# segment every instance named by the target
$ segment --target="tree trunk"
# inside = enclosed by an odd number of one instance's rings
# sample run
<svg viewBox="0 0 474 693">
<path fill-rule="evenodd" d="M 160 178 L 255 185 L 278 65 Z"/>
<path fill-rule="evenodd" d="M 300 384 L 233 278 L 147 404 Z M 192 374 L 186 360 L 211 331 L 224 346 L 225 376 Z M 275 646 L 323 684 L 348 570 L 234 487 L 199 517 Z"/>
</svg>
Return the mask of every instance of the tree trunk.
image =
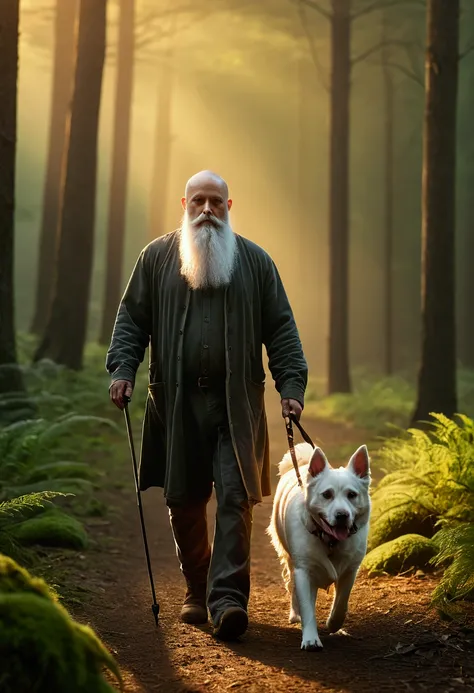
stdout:
<svg viewBox="0 0 474 693">
<path fill-rule="evenodd" d="M 469 65 L 463 65 L 463 70 L 469 71 L 464 86 L 465 99 L 460 116 L 458 138 L 458 150 L 463 165 L 457 168 L 462 177 L 459 187 L 459 210 L 457 226 L 459 236 L 457 240 L 458 248 L 457 259 L 459 271 L 457 275 L 458 281 L 458 300 L 457 307 L 459 311 L 458 318 L 458 356 L 463 366 L 474 369 L 474 322 L 473 318 L 474 274 L 472 270 L 472 261 L 474 257 L 474 206 L 472 202 L 472 193 L 474 189 L 474 143 L 472 139 L 472 124 L 474 120 L 474 56 L 470 55 L 466 60 Z"/>
<path fill-rule="evenodd" d="M 158 85 L 157 116 L 155 130 L 154 159 L 150 197 L 149 235 L 150 241 L 165 234 L 170 230 L 166 228 L 166 213 L 168 198 L 170 171 L 172 135 L 171 131 L 172 115 L 172 100 L 174 81 L 174 73 L 172 64 L 173 54 L 171 47 L 166 53 L 160 73 Z M 173 36 L 174 28 L 172 27 L 169 35 Z"/>
<path fill-rule="evenodd" d="M 332 62 L 331 71 L 330 120 L 331 124 L 330 147 L 330 276 L 328 393 L 351 392 L 349 360 L 348 260 L 349 252 L 348 214 L 349 206 L 349 115 L 351 62 L 350 57 L 351 29 L 351 0 L 333 0 L 333 9 L 331 17 L 331 54 Z"/>
<path fill-rule="evenodd" d="M 471 194 L 469 201 L 466 205 L 466 214 L 462 257 L 463 267 L 461 273 L 461 290 L 462 288 L 460 319 L 460 338 L 461 342 L 459 351 L 459 355 L 462 365 L 467 368 L 474 369 L 474 329 L 473 308 L 474 286 L 474 273 L 472 270 L 472 261 L 474 257 L 474 208 Z M 474 169 L 474 157 L 472 157 L 471 170 L 471 180 L 472 180 Z M 474 185 L 471 185 L 471 192 L 474 188 Z M 472 116 L 474 120 L 474 111 Z"/>
<path fill-rule="evenodd" d="M 123 256 L 126 220 L 126 207 L 130 141 L 130 127 L 132 104 L 134 57 L 134 28 L 135 0 L 120 0 L 120 20 L 118 42 L 117 78 L 116 87 L 111 182 L 109 200 L 105 289 L 101 329 L 99 341 L 105 345 L 109 344 L 119 302 L 121 297 Z"/>
<path fill-rule="evenodd" d="M 67 155 L 68 121 L 74 75 L 75 46 L 74 33 L 77 14 L 77 0 L 57 0 L 56 4 L 54 65 L 51 114 L 49 131 L 48 160 L 43 195 L 42 219 L 40 233 L 39 256 L 36 282 L 35 305 L 31 328 L 31 333 L 42 334 L 46 326 L 51 305 L 54 275 L 51 269 L 56 259 L 56 255 L 61 203 L 60 193 L 63 189 L 62 180 L 65 168 L 65 155 Z"/>
<path fill-rule="evenodd" d="M 75 84 L 72 105 L 69 148 L 66 170 L 57 270 L 52 308 L 45 334 L 35 356 L 36 360 L 47 357 L 72 369 L 81 369 L 86 335 L 93 256 L 97 163 L 97 144 L 106 30 L 106 0 L 80 0 L 78 41 Z"/>
<path fill-rule="evenodd" d="M 24 390 L 24 384 L 17 362 L 15 333 L 13 273 L 14 269 L 14 223 L 17 99 L 19 16 L 19 0 L 3 0 L 0 12 L 0 186 L 0 393 Z"/>
<path fill-rule="evenodd" d="M 458 76 L 459 0 L 429 0 L 427 10 L 426 95 L 424 129 L 424 151 L 422 197 L 422 321 L 421 362 L 418 378 L 418 395 L 412 423 L 428 420 L 431 411 L 451 416 L 457 410 L 455 321 L 455 208 L 456 115 Z"/>
<path fill-rule="evenodd" d="M 382 32 L 382 49 L 381 53 L 382 63 L 385 105 L 385 195 L 384 203 L 385 251 L 384 274 L 385 284 L 384 297 L 385 301 L 384 308 L 384 370 L 386 375 L 392 375 L 394 367 L 393 362 L 393 245 L 394 191 L 394 87 L 392 74 L 389 66 L 390 52 L 387 42 L 388 38 L 387 33 L 386 16 L 384 13 Z"/>
</svg>

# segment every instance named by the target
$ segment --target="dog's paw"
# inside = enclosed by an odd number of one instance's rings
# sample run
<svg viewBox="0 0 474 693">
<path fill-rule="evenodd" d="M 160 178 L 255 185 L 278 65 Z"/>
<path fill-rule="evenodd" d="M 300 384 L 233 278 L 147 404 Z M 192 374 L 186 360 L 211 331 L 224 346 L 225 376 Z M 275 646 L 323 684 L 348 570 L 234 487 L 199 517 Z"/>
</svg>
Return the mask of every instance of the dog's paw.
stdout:
<svg viewBox="0 0 474 693">
<path fill-rule="evenodd" d="M 319 651 L 323 649 L 323 646 L 318 636 L 314 637 L 307 638 L 303 637 L 301 645 L 301 649 L 307 651 Z"/>
<path fill-rule="evenodd" d="M 340 614 L 330 614 L 330 615 L 326 623 L 326 626 L 330 634 L 331 633 L 335 633 L 339 631 L 342 627 L 344 623 L 346 615 L 346 612 Z"/>
<path fill-rule="evenodd" d="M 294 610 L 292 608 L 290 611 L 289 618 L 289 622 L 290 624 L 294 624 L 301 623 L 301 615 Z"/>
</svg>

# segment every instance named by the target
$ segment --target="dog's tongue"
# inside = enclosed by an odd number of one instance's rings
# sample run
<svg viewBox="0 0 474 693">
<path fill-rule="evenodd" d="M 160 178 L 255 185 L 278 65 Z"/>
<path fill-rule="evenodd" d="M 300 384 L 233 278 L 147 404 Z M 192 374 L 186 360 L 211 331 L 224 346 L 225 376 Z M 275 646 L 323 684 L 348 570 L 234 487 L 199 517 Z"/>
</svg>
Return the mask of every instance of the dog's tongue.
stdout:
<svg viewBox="0 0 474 693">
<path fill-rule="evenodd" d="M 349 528 L 345 527 L 333 527 L 331 528 L 333 536 L 340 541 L 347 539 L 349 535 Z"/>
<path fill-rule="evenodd" d="M 323 522 L 324 530 L 326 533 L 339 541 L 342 541 L 348 538 L 350 531 L 348 527 L 344 527 L 332 526 L 323 519 L 321 518 Z"/>
</svg>

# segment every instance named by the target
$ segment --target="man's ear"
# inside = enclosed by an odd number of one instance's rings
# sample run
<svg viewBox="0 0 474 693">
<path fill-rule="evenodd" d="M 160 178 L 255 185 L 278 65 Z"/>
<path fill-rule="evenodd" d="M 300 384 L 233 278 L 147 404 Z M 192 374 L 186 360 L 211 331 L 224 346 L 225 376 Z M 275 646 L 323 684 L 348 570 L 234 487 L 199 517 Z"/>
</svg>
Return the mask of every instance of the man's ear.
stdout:
<svg viewBox="0 0 474 693">
<path fill-rule="evenodd" d="M 227 204 L 228 211 L 230 211 L 230 210 L 232 206 L 232 199 L 228 199 Z"/>
<path fill-rule="evenodd" d="M 186 199 L 187 198 L 183 197 L 181 198 L 181 202 L 183 210 L 186 210 L 187 205 L 186 203 Z"/>
</svg>

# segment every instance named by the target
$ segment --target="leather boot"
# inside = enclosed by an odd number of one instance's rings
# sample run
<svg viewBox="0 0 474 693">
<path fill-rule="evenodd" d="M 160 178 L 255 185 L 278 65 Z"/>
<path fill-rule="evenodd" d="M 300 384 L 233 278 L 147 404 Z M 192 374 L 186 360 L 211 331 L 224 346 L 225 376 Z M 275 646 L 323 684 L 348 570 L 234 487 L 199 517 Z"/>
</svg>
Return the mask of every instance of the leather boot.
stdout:
<svg viewBox="0 0 474 693">
<path fill-rule="evenodd" d="M 206 585 L 194 585 L 188 584 L 185 600 L 181 610 L 180 617 L 184 623 L 193 624 L 203 624 L 207 623 L 208 617 L 206 602 Z"/>
<path fill-rule="evenodd" d="M 185 600 L 180 615 L 182 621 L 186 623 L 199 624 L 206 623 L 208 618 L 206 601 L 207 581 L 211 552 L 208 536 L 206 509 L 207 501 L 181 506 L 170 506 L 169 511 L 171 525 L 175 542 L 177 555 L 180 562 L 181 570 L 186 581 L 187 589 Z"/>
</svg>

